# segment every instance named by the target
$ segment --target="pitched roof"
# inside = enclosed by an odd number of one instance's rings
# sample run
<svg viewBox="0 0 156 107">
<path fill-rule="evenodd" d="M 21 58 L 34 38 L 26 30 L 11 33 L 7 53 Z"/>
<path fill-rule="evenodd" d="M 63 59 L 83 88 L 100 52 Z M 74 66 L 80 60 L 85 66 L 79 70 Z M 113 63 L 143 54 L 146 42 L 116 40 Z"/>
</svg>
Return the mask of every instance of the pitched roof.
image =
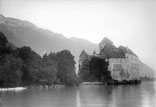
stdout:
<svg viewBox="0 0 156 107">
<path fill-rule="evenodd" d="M 102 58 L 100 59 L 105 59 L 106 57 L 106 55 L 97 54 L 93 57 Z"/>
<path fill-rule="evenodd" d="M 88 54 L 84 51 L 86 50 L 82 50 L 82 51 L 79 57 L 81 58 L 84 57 L 88 57 Z"/>
<path fill-rule="evenodd" d="M 113 51 L 109 50 L 107 51 L 106 49 L 106 51 L 102 51 L 101 54 L 102 55 L 104 55 L 108 58 L 125 58 L 125 55 L 121 54 L 121 52 L 117 51 L 115 51 L 111 50 Z"/>
<path fill-rule="evenodd" d="M 102 43 L 111 43 L 112 44 L 113 43 L 109 38 L 105 37 L 103 39 L 99 44 Z"/>
<path fill-rule="evenodd" d="M 125 53 L 131 54 L 132 55 L 137 56 L 132 50 L 127 47 L 121 46 L 119 46 L 118 49 L 121 53 L 125 55 Z"/>
</svg>

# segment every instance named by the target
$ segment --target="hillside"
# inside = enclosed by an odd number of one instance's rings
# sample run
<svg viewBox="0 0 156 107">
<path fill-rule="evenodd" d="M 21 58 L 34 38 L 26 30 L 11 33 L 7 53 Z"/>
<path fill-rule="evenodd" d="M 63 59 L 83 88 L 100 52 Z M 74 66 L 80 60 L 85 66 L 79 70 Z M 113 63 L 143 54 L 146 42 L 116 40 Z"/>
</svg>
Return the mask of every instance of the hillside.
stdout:
<svg viewBox="0 0 156 107">
<path fill-rule="evenodd" d="M 0 88 L 14 87 L 21 86 L 36 86 L 40 85 L 45 86 L 43 85 L 48 85 L 48 86 L 56 84 L 71 85 L 77 84 L 79 83 L 79 79 L 76 74 L 75 71 L 75 65 L 74 56 L 67 50 L 59 51 L 61 52 L 47 54 L 42 57 L 35 52 L 29 47 L 24 46 L 20 48 L 17 48 L 12 45 L 14 44 L 9 43 L 7 39 L 4 34 L 0 31 Z"/>
<path fill-rule="evenodd" d="M 77 63 L 76 67 L 77 66 L 78 68 L 78 59 L 80 54 L 83 49 L 89 54 L 93 54 L 93 52 L 95 49 L 97 53 L 98 51 L 98 44 L 95 44 L 83 39 L 79 38 L 71 37 L 73 38 L 67 38 L 61 34 L 57 33 L 55 33 L 46 29 L 39 28 L 35 25 L 27 21 L 17 19 L 13 18 L 7 18 L 2 15 L 0 15 L 0 31 L 2 31 L 6 36 L 10 42 L 19 47 L 25 46 L 29 46 L 36 52 L 41 55 L 45 54 L 43 53 L 57 52 L 65 49 L 70 50 L 73 55 L 75 56 L 75 60 Z M 148 74 L 149 76 L 153 76 L 154 71 L 146 65 L 142 63 L 140 63 L 141 71 L 143 74 L 144 75 Z"/>
<path fill-rule="evenodd" d="M 0 18 L 0 29 L 7 37 L 9 41 L 13 43 L 17 46 L 21 47 L 22 46 L 29 46 L 35 51 L 41 55 L 45 54 L 43 53 L 48 53 L 52 51 L 55 52 L 66 49 L 70 50 L 71 52 L 75 57 L 76 62 L 78 61 L 78 57 L 82 49 L 85 49 L 88 53 L 92 53 L 94 49 L 98 50 L 98 46 L 86 40 L 75 38 L 71 38 L 69 39 L 65 37 L 61 34 L 55 33 L 46 29 L 42 29 L 37 27 L 29 22 L 23 21 L 18 19 L 8 18 L 5 17 L 1 15 Z"/>
<path fill-rule="evenodd" d="M 139 64 L 139 68 L 141 73 L 140 74 L 141 77 L 146 77 L 144 76 L 150 77 L 154 77 L 155 75 L 155 71 L 147 65 L 145 64 L 141 61 L 139 61 L 140 63 Z"/>
</svg>

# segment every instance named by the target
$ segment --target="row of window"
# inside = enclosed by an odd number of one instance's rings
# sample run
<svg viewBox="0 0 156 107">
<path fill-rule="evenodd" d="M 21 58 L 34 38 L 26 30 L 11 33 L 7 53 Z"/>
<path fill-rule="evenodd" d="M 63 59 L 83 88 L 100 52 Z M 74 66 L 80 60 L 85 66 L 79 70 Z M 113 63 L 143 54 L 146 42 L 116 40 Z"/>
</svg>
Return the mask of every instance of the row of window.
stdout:
<svg viewBox="0 0 156 107">
<path fill-rule="evenodd" d="M 130 63 L 130 67 L 138 68 L 138 64 L 134 63 Z"/>
<path fill-rule="evenodd" d="M 137 58 L 133 58 L 133 56 L 126 56 L 128 60 L 129 59 L 132 60 L 137 61 Z"/>
</svg>

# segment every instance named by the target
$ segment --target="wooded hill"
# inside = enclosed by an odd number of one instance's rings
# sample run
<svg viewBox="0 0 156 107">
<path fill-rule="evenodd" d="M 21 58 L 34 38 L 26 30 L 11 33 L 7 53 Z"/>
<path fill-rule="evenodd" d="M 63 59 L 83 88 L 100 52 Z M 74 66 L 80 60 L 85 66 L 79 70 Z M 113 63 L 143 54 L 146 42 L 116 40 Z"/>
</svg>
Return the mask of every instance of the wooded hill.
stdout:
<svg viewBox="0 0 156 107">
<path fill-rule="evenodd" d="M 74 56 L 68 50 L 64 50 L 57 53 L 52 53 L 46 54 L 42 57 L 31 49 L 30 47 L 26 47 L 26 46 L 19 48 L 14 46 L 10 43 L 2 32 L 0 32 L 0 87 L 15 87 L 20 86 L 39 85 L 51 85 L 55 84 L 72 85 L 77 84 L 79 81 L 77 76 L 75 72 L 75 65 Z"/>
</svg>

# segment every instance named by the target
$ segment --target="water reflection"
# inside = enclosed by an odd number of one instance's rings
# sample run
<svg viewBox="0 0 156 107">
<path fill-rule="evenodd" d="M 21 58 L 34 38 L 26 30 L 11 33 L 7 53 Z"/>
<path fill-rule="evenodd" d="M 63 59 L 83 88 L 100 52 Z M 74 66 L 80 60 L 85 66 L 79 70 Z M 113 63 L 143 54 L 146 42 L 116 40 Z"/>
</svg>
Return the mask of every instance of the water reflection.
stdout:
<svg viewBox="0 0 156 107">
<path fill-rule="evenodd" d="M 89 86 L 80 86 L 80 88 L 81 89 L 77 90 L 77 98 L 80 100 L 77 100 L 81 102 L 78 103 L 79 107 L 83 106 L 84 107 L 92 107 L 90 106 L 97 107 L 103 107 L 105 105 L 106 107 L 110 105 L 112 102 L 112 91 L 113 87 L 111 86 L 106 86 L 108 87 L 102 86 L 91 86 L 87 85 Z"/>
<path fill-rule="evenodd" d="M 116 86 L 105 86 L 99 85 L 101 86 L 87 85 L 81 85 L 78 87 L 66 87 L 58 89 L 37 90 L 26 90 L 19 92 L 0 92 L 0 107 L 154 107 L 156 106 L 155 102 L 156 96 L 156 90 L 154 87 L 154 83 L 150 82 L 146 82 L 148 83 L 143 83 L 140 85 L 136 85 Z"/>
<path fill-rule="evenodd" d="M 97 107 L 155 107 L 156 89 L 155 91 L 154 84 L 149 82 L 147 83 L 143 83 L 140 85 L 132 85 L 120 86 L 106 86 L 108 87 L 102 86 L 98 87 L 98 85 L 96 88 L 91 86 L 83 86 L 79 91 L 78 89 L 77 95 L 78 103 L 77 107 L 92 107 L 90 106 Z M 91 92 L 93 93 L 90 93 Z"/>
</svg>

